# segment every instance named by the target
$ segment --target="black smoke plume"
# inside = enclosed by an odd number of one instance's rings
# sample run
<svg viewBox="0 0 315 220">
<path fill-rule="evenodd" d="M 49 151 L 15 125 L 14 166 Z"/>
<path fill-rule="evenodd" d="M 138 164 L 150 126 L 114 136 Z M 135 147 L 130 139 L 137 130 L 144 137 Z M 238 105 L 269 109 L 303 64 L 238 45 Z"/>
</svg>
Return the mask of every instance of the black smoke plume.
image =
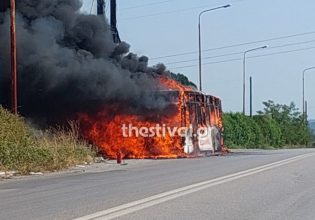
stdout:
<svg viewBox="0 0 315 220">
<path fill-rule="evenodd" d="M 129 45 L 123 41 L 119 46 L 113 43 L 110 27 L 103 17 L 92 15 L 81 14 L 80 9 L 83 3 L 79 0 L 17 0 L 17 39 L 19 98 L 19 112 L 30 118 L 51 120 L 56 118 L 65 119 L 77 112 L 95 111 L 101 106 L 115 102 L 119 102 L 136 108 L 147 109 L 163 108 L 165 104 L 163 99 L 151 94 L 150 91 L 158 90 L 158 86 L 155 79 L 156 75 L 165 73 L 165 65 L 158 65 L 154 67 L 148 67 L 148 58 L 144 56 L 140 57 L 129 52 Z M 8 5 L 8 1 L 1 0 L 0 7 L 0 104 L 10 106 L 10 38 L 9 31 L 10 21 Z"/>
</svg>

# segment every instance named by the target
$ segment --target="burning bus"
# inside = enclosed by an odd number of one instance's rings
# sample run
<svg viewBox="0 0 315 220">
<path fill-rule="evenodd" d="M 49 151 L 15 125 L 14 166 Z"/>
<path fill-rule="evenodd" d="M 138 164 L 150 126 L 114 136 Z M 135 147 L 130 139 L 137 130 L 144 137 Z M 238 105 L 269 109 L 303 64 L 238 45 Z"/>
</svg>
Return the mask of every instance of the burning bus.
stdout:
<svg viewBox="0 0 315 220">
<path fill-rule="evenodd" d="M 139 57 L 129 51 L 130 45 L 120 40 L 116 24 L 116 1 L 111 1 L 111 8 L 110 25 L 105 18 L 105 1 L 98 0 L 98 16 L 87 15 L 80 13 L 80 1 L 52 1 L 48 4 L 41 1 L 35 1 L 30 4 L 20 0 L 17 6 L 17 11 L 20 15 L 17 21 L 19 29 L 17 33 L 21 33 L 18 44 L 20 54 L 26 54 L 33 59 L 19 59 L 19 82 L 21 93 L 19 100 L 19 110 L 24 116 L 45 127 L 51 125 L 64 124 L 69 120 L 74 120 L 78 118 L 81 122 L 81 135 L 98 148 L 107 158 L 116 158 L 121 155 L 126 158 L 170 158 L 187 157 L 223 151 L 221 103 L 219 98 L 207 95 L 190 87 L 183 85 L 172 78 L 164 65 L 148 66 L 149 58 L 145 56 Z M 0 60 L 4 75 L 0 80 L 0 103 L 5 106 L 10 106 L 10 65 L 6 65 L 9 58 L 7 43 L 3 43 L 0 48 L 2 56 Z M 0 30 L 9 30 L 7 24 L 9 1 L 0 1 Z M 55 49 L 47 52 L 47 45 Z M 46 25 L 39 25 L 49 23 L 49 32 Z M 43 15 L 42 8 L 46 9 Z M 149 132 L 155 129 L 154 134 Z M 7 37 L 4 42 L 9 42 Z"/>
<path fill-rule="evenodd" d="M 106 157 L 114 159 L 121 155 L 125 158 L 170 158 L 193 157 L 223 152 L 225 151 L 222 133 L 223 128 L 222 121 L 222 113 L 221 100 L 215 96 L 207 95 L 201 92 L 185 86 L 174 80 L 164 76 L 161 76 L 157 79 L 165 88 L 154 93 L 155 96 L 163 99 L 167 105 L 163 109 L 150 111 L 140 111 L 130 108 L 130 106 L 123 106 L 115 104 L 106 106 L 96 114 L 92 115 L 84 114 L 80 114 L 79 118 L 82 124 L 83 136 L 94 144 L 99 147 Z"/>
</svg>

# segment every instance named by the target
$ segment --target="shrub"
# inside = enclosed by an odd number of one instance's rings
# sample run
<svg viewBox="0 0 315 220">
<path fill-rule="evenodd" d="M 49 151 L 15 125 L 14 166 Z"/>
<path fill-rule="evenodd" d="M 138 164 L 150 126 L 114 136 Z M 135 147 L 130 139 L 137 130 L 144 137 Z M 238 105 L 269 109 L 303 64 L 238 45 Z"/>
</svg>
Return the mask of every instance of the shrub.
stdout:
<svg viewBox="0 0 315 220">
<path fill-rule="evenodd" d="M 79 131 L 79 127 L 77 123 L 73 122 L 69 122 L 69 128 L 62 128 L 60 127 L 55 129 L 53 128 L 44 132 L 37 136 L 37 140 L 41 147 L 45 149 L 49 149 L 53 156 L 53 163 L 50 164 L 50 170 L 52 169 L 56 170 L 64 168 L 78 164 L 84 162 L 91 162 L 96 153 L 86 141 L 80 139 Z"/>
<path fill-rule="evenodd" d="M 225 113 L 223 116 L 224 128 L 224 132 L 225 144 L 230 147 L 243 147 L 248 148 L 259 147 L 263 145 L 262 140 L 260 128 L 252 118 L 242 115 L 244 114 L 238 113 Z"/>
<path fill-rule="evenodd" d="M 253 118 L 256 122 L 259 127 L 260 127 L 261 133 L 262 142 L 264 147 L 271 147 L 269 146 L 275 147 L 279 147 L 283 146 L 284 143 L 283 142 L 281 129 L 279 125 L 275 120 L 270 117 L 264 116 L 254 116 Z"/>
<path fill-rule="evenodd" d="M 31 130 L 22 117 L 16 116 L 12 114 L 0 106 L 0 168 L 6 170 L 16 170 L 24 174 L 28 173 L 31 171 L 49 171 L 58 170 L 64 168 L 87 161 L 88 162 L 94 157 L 94 153 L 87 143 L 79 139 L 78 126 L 74 123 L 70 123 L 70 129 L 66 130 L 61 128 L 57 129 L 53 129 L 43 132 L 36 132 L 41 134 L 34 135 L 35 132 Z"/>
<path fill-rule="evenodd" d="M 239 113 L 225 113 L 223 117 L 225 131 L 224 129 L 225 144 L 230 147 L 255 148 L 267 148 L 272 147 L 276 148 L 287 147 L 303 147 L 311 144 L 313 136 L 310 129 L 304 119 L 301 113 L 296 108 L 294 104 L 286 105 L 275 104 L 273 101 L 263 102 L 265 106 L 264 111 L 260 111 L 258 116 L 249 117 Z"/>
<path fill-rule="evenodd" d="M 30 170 L 38 171 L 42 165 L 51 163 L 53 159 L 51 152 L 47 149 L 41 148 L 36 141 L 36 140 L 32 135 L 30 130 L 22 118 L 17 116 L 13 115 L 1 107 L 0 108 L 0 165 L 6 169 L 18 170 L 24 173 Z"/>
</svg>

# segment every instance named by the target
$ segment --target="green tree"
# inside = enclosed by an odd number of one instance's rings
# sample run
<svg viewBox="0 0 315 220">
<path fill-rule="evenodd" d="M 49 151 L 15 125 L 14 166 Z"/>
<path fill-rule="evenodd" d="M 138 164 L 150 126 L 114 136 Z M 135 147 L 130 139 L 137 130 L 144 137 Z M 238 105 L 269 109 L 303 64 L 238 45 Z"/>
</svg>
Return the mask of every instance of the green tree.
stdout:
<svg viewBox="0 0 315 220">
<path fill-rule="evenodd" d="M 275 120 L 270 117 L 257 115 L 253 117 L 257 124 L 260 128 L 261 129 L 261 133 L 260 137 L 262 138 L 261 142 L 263 147 L 279 147 L 283 146 L 283 142 L 281 129 L 279 125 Z"/>
<path fill-rule="evenodd" d="M 224 128 L 224 136 L 226 145 L 230 147 L 255 148 L 264 148 L 271 147 L 280 148 L 285 146 L 288 147 L 299 147 L 309 145 L 314 138 L 307 122 L 303 121 L 302 113 L 298 111 L 294 103 L 290 103 L 290 105 L 277 104 L 270 100 L 266 102 L 263 102 L 264 108 L 263 110 L 258 112 L 258 115 L 251 117 L 246 116 L 240 113 L 225 113 L 223 116 Z"/>
<path fill-rule="evenodd" d="M 240 113 L 226 113 L 223 115 L 224 129 L 224 136 L 226 145 L 232 147 L 236 147 L 255 148 L 263 146 L 261 131 L 259 126 L 251 117 L 245 116 Z"/>
<path fill-rule="evenodd" d="M 270 117 L 276 121 L 279 125 L 282 133 L 283 143 L 288 146 L 308 145 L 311 140 L 311 132 L 307 124 L 303 119 L 303 115 L 296 107 L 294 103 L 290 103 L 290 105 L 277 104 L 270 100 L 262 104 L 265 106 L 263 111 L 259 111 L 258 114 L 262 116 Z"/>
</svg>

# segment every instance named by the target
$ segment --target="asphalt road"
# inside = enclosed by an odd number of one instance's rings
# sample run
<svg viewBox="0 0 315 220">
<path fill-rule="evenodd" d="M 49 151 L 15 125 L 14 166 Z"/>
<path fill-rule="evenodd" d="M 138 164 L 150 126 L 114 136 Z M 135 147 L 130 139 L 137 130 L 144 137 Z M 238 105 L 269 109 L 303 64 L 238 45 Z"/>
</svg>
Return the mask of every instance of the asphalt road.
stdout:
<svg viewBox="0 0 315 220">
<path fill-rule="evenodd" d="M 147 161 L 143 163 L 117 167 L 110 170 L 98 170 L 81 173 L 75 173 L 26 178 L 4 181 L 0 181 L 0 220 L 19 219 L 74 219 L 78 218 L 82 220 L 95 219 L 206 219 L 294 219 L 315 220 L 315 150 L 309 149 L 303 150 L 253 151 L 237 152 L 228 156 L 192 159 L 166 160 Z"/>
</svg>

